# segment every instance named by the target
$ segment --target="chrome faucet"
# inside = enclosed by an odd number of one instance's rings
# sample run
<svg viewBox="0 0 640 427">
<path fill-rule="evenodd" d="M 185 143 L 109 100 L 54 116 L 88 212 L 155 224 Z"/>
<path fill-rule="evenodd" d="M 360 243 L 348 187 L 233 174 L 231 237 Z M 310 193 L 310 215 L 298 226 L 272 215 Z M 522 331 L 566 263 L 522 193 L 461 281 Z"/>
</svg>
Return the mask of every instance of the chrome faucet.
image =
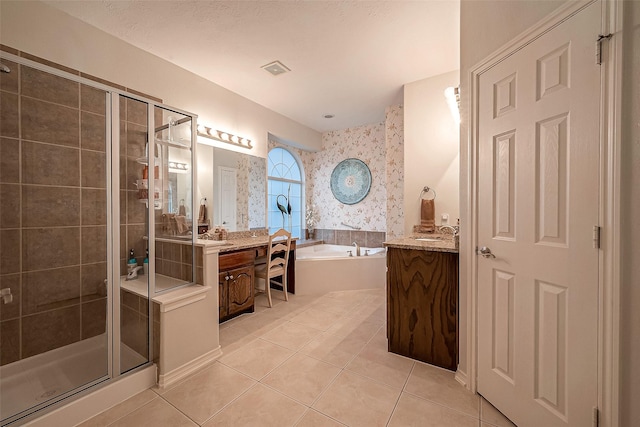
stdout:
<svg viewBox="0 0 640 427">
<path fill-rule="evenodd" d="M 137 279 L 138 275 L 138 272 L 143 269 L 143 266 L 136 266 L 129 271 L 125 280 L 128 281 Z"/>
<path fill-rule="evenodd" d="M 352 244 L 356 249 L 356 256 L 361 256 L 360 247 L 357 242 L 353 242 L 353 244 Z"/>
</svg>

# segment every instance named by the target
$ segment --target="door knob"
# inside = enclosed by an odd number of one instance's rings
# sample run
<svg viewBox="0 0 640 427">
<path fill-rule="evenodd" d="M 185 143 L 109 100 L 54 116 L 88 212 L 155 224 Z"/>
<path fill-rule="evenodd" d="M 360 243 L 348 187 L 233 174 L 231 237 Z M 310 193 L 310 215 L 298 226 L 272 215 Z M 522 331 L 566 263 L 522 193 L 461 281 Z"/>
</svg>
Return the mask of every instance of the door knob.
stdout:
<svg viewBox="0 0 640 427">
<path fill-rule="evenodd" d="M 477 254 L 480 255 L 485 258 L 496 258 L 494 254 L 493 255 L 489 247 L 484 246 L 478 249 L 477 250 Z"/>
</svg>

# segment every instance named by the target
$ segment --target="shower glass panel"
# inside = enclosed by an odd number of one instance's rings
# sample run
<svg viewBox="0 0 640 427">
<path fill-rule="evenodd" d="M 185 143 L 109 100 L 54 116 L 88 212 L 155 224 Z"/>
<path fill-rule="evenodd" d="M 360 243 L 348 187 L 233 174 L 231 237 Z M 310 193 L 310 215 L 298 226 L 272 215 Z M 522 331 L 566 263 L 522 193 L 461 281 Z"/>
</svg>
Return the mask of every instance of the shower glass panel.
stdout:
<svg viewBox="0 0 640 427">
<path fill-rule="evenodd" d="M 194 260 L 193 230 L 194 218 L 192 194 L 193 182 L 193 161 L 192 156 L 193 120 L 191 116 L 160 106 L 155 106 L 155 140 L 157 157 L 156 162 L 160 167 L 161 204 L 157 206 L 155 217 L 155 250 L 155 292 L 159 293 L 194 281 Z"/>
<path fill-rule="evenodd" d="M 145 274 L 145 266 L 149 266 L 147 254 L 149 238 L 148 219 L 149 195 L 152 178 L 159 184 L 159 169 L 153 167 L 154 149 L 148 149 L 148 116 L 149 104 L 120 94 L 119 98 L 120 132 L 120 276 L 121 280 L 120 297 L 120 372 L 123 373 L 146 363 L 150 360 L 149 330 L 152 322 L 149 303 L 149 273 Z M 159 193 L 155 191 L 155 201 L 159 201 Z M 149 167 L 149 157 L 153 161 Z"/>
<path fill-rule="evenodd" d="M 0 424 L 4 425 L 92 385 L 109 378 L 107 256 L 107 237 L 111 231 L 107 213 L 110 155 L 106 129 L 109 116 L 107 92 L 41 69 L 2 59 L 11 72 L 0 72 L 0 287 Z"/>
</svg>

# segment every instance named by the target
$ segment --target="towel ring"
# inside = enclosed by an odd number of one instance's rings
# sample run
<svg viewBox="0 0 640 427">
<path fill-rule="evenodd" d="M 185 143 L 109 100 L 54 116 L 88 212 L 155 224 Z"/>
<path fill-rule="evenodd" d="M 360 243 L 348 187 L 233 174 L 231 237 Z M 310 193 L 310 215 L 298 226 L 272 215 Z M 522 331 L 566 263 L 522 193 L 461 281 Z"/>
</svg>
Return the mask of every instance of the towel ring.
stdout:
<svg viewBox="0 0 640 427">
<path fill-rule="evenodd" d="M 423 194 L 431 192 L 433 193 L 433 197 L 430 199 L 428 200 L 433 200 L 436 198 L 436 194 L 435 190 L 427 186 L 425 186 L 422 190 L 419 196 L 419 199 L 421 199 L 423 195 Z"/>
</svg>

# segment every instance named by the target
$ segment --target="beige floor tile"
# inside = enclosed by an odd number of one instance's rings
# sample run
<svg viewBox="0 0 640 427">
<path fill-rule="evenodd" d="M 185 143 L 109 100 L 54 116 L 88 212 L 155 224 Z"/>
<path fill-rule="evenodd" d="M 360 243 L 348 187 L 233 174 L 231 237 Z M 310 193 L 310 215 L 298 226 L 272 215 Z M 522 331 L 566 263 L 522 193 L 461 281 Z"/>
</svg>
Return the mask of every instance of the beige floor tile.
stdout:
<svg viewBox="0 0 640 427">
<path fill-rule="evenodd" d="M 201 424 L 233 400 L 251 387 L 255 381 L 220 363 L 215 362 L 211 367 L 205 369 L 164 394 L 166 400 L 197 423 Z"/>
<path fill-rule="evenodd" d="M 338 422 L 312 409 L 309 409 L 295 427 L 342 427 L 345 425 Z"/>
<path fill-rule="evenodd" d="M 137 394 L 88 420 L 79 425 L 82 427 L 102 427 L 110 424 L 150 402 L 152 400 L 158 396 L 155 393 L 149 389 Z"/>
<path fill-rule="evenodd" d="M 223 354 L 228 354 L 233 352 L 239 348 L 250 343 L 258 338 L 256 335 L 248 333 L 244 330 L 232 326 L 219 331 L 220 340 L 220 344 Z"/>
<path fill-rule="evenodd" d="M 363 321 L 358 321 L 353 318 L 344 316 L 339 319 L 332 327 L 327 330 L 329 333 L 345 337 L 352 337 L 366 341 L 369 341 L 381 327 L 381 323 L 374 323 Z"/>
<path fill-rule="evenodd" d="M 349 372 L 343 370 L 336 379 L 314 404 L 313 408 L 328 416 L 352 427 L 362 427 L 385 426 L 388 421 L 399 396 L 399 391 Z"/>
<path fill-rule="evenodd" d="M 312 307 L 320 310 L 327 311 L 340 315 L 345 315 L 356 310 L 360 306 L 361 302 L 359 303 L 355 303 L 348 301 L 343 301 L 338 299 L 325 296 L 319 298 L 312 303 Z"/>
<path fill-rule="evenodd" d="M 158 397 L 153 400 L 142 407 L 120 419 L 111 425 L 114 427 L 156 427 L 160 426 L 183 427 L 189 427 L 198 426 L 194 422 L 190 420 L 183 414 L 160 397 Z"/>
<path fill-rule="evenodd" d="M 313 339 L 322 333 L 322 331 L 311 327 L 290 322 L 287 322 L 280 326 L 263 335 L 262 338 L 271 342 L 290 349 L 296 351 L 301 348 Z"/>
<path fill-rule="evenodd" d="M 306 407 L 259 383 L 226 407 L 203 425 L 205 427 L 254 427 L 258 426 L 265 427 L 281 427 L 294 426 L 304 414 Z"/>
<path fill-rule="evenodd" d="M 380 339 L 373 338 L 353 360 L 347 365 L 345 369 L 358 373 L 367 377 L 386 384 L 394 388 L 401 390 L 404 386 L 414 364 L 413 360 L 391 353 L 387 351 L 386 338 L 383 345 Z"/>
<path fill-rule="evenodd" d="M 442 406 L 411 395 L 403 392 L 388 425 L 388 427 L 395 427 L 479 427 L 479 420 Z"/>
<path fill-rule="evenodd" d="M 262 339 L 257 339 L 239 349 L 232 353 L 223 355 L 219 362 L 257 380 L 259 380 L 295 353 L 288 349 Z"/>
<path fill-rule="evenodd" d="M 297 323 L 303 325 L 312 327 L 320 330 L 325 331 L 337 321 L 337 314 L 314 308 L 310 308 L 290 319 L 291 322 Z"/>
<path fill-rule="evenodd" d="M 340 372 L 340 368 L 334 366 L 302 354 L 296 354 L 290 358 L 264 378 L 261 382 L 274 388 L 289 397 L 307 405 L 311 405 L 321 393 Z"/>
<path fill-rule="evenodd" d="M 242 321 L 233 326 L 236 330 L 243 331 L 246 335 L 252 334 L 258 336 L 260 336 L 280 326 L 288 320 L 276 315 L 264 312 L 259 314 L 255 314 L 242 320 Z"/>
<path fill-rule="evenodd" d="M 513 423 L 504 415 L 490 403 L 482 397 L 480 399 L 480 419 L 485 423 L 491 424 L 492 426 L 503 427 L 515 427 L 515 424 Z"/>
<path fill-rule="evenodd" d="M 345 337 L 328 333 L 324 333 L 313 340 L 303 347 L 299 352 L 342 368 L 358 353 L 364 348 L 366 341 L 355 337 Z"/>
<path fill-rule="evenodd" d="M 386 318 L 387 314 L 386 309 L 386 305 L 373 305 L 365 303 L 355 311 L 345 315 L 346 317 L 350 317 L 360 322 L 365 321 L 373 323 L 386 323 Z"/>
<path fill-rule="evenodd" d="M 455 410 L 465 413 L 479 419 L 479 396 L 470 392 L 457 382 L 454 378 L 454 373 L 449 371 L 431 366 L 420 362 L 416 362 L 404 390 L 415 395 L 443 405 Z"/>
</svg>

